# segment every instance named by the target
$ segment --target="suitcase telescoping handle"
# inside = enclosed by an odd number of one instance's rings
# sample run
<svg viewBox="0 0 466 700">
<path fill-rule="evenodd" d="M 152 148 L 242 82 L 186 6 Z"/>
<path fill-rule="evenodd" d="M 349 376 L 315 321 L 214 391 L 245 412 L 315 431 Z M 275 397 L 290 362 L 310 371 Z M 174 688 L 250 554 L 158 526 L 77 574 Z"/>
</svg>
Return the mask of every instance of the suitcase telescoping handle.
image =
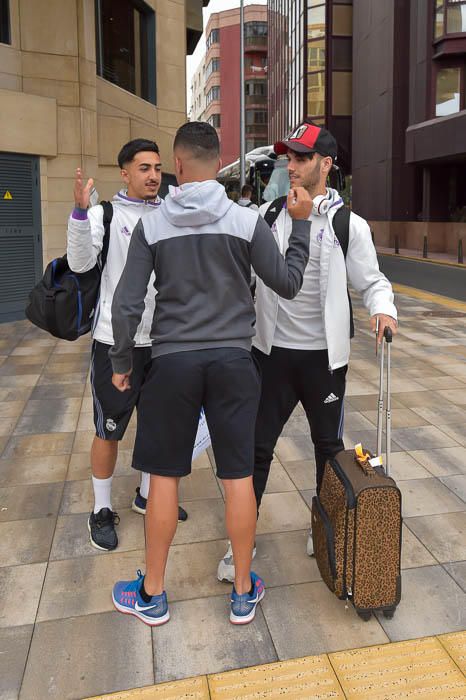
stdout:
<svg viewBox="0 0 466 700">
<path fill-rule="evenodd" d="M 386 325 L 384 332 L 380 355 L 379 393 L 378 404 L 377 427 L 377 455 L 382 455 L 382 430 L 384 406 L 384 367 L 385 345 L 387 346 L 387 379 L 386 392 L 387 396 L 386 403 L 386 452 L 385 471 L 387 476 L 390 476 L 391 462 L 391 358 L 390 353 L 393 336 L 390 328 Z"/>
</svg>

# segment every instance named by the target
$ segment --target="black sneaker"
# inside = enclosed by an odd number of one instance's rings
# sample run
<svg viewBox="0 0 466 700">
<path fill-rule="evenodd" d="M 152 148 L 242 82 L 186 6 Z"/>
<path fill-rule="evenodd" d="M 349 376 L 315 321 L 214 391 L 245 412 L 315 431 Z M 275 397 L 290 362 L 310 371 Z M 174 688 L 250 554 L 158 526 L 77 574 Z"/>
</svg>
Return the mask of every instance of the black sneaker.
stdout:
<svg viewBox="0 0 466 700">
<path fill-rule="evenodd" d="M 140 495 L 140 487 L 136 487 L 136 495 L 132 503 L 132 510 L 139 514 L 146 515 L 147 499 Z M 178 509 L 178 522 L 185 522 L 188 518 L 188 514 L 183 508 L 179 506 Z"/>
<path fill-rule="evenodd" d="M 114 550 L 118 544 L 118 538 L 115 529 L 115 525 L 118 525 L 120 521 L 118 514 L 108 508 L 103 508 L 96 514 L 92 511 L 88 520 L 88 528 L 90 535 L 90 539 L 91 545 L 100 550 L 109 551 Z"/>
</svg>

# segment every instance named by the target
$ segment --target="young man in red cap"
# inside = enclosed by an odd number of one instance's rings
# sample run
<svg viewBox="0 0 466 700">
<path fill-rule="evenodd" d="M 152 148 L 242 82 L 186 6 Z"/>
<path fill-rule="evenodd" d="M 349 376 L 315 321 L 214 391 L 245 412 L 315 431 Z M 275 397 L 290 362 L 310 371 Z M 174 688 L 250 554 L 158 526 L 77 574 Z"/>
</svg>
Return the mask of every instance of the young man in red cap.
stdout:
<svg viewBox="0 0 466 700">
<path fill-rule="evenodd" d="M 256 335 L 253 341 L 253 352 L 262 374 L 261 400 L 256 424 L 254 486 L 258 510 L 265 490 L 275 446 L 284 426 L 298 403 L 302 404 L 307 417 L 315 451 L 317 490 L 321 483 L 325 461 L 343 449 L 344 394 L 352 331 L 352 314 L 347 289 L 348 281 L 361 295 L 369 314 L 372 331 L 379 322 L 378 340 L 381 341 L 385 325 L 397 331 L 396 315 L 391 284 L 380 271 L 368 223 L 356 214 L 350 213 L 345 245 L 341 245 L 335 231 L 338 218 L 344 216 L 344 203 L 338 192 L 326 186 L 328 175 L 337 157 L 337 142 L 329 131 L 309 123 L 303 123 L 283 141 L 274 144 L 277 155 L 287 155 L 291 187 L 303 186 L 312 198 L 310 255 L 301 290 L 293 300 L 281 299 L 258 278 L 256 289 Z M 286 250 L 291 229 L 291 220 L 284 202 L 283 209 L 277 201 L 261 206 L 260 212 L 264 217 L 268 210 L 276 217 L 272 227 L 276 242 L 282 253 Z M 218 579 L 229 581 L 234 574 L 233 557 L 230 547 L 218 566 Z M 308 538 L 308 554 L 313 554 L 312 539 Z"/>
</svg>

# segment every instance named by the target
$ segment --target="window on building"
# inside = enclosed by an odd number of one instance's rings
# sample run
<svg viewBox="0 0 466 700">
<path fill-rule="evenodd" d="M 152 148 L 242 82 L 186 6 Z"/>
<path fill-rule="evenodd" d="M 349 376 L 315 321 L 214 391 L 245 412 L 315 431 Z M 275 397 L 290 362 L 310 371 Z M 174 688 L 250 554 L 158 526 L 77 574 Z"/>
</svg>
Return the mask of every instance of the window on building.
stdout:
<svg viewBox="0 0 466 700">
<path fill-rule="evenodd" d="M 220 30 L 217 28 L 213 28 L 215 29 L 212 29 L 207 39 L 206 45 L 208 50 L 213 44 L 214 44 L 219 42 L 220 38 Z"/>
<path fill-rule="evenodd" d="M 213 58 L 209 63 L 206 70 L 205 75 L 205 79 L 206 79 L 214 72 L 218 72 L 220 69 L 220 58 Z"/>
<path fill-rule="evenodd" d="M 0 0 L 0 43 L 11 44 L 10 28 L 9 5 L 9 0 Z"/>
<path fill-rule="evenodd" d="M 352 38 L 336 37 L 332 41 L 332 67 L 337 70 L 352 70 Z"/>
<path fill-rule="evenodd" d="M 248 96 L 252 95 L 256 95 L 267 96 L 267 84 L 265 80 L 257 81 L 258 80 L 245 81 L 245 94 Z"/>
<path fill-rule="evenodd" d="M 246 125 L 264 125 L 268 123 L 267 116 L 267 110 L 246 110 Z"/>
<path fill-rule="evenodd" d="M 352 36 L 352 31 L 353 9 L 351 5 L 334 5 L 333 10 L 333 19 L 332 34 L 340 36 Z"/>
<path fill-rule="evenodd" d="M 212 101 L 213 101 L 221 99 L 220 98 L 220 86 L 213 86 L 209 91 L 207 94 L 206 101 L 208 106 Z"/>
<path fill-rule="evenodd" d="M 251 37 L 266 37 L 268 33 L 268 27 L 267 22 L 259 21 L 254 21 L 252 22 L 246 22 L 244 26 L 244 32 L 246 38 Z"/>
<path fill-rule="evenodd" d="M 434 38 L 437 39 L 445 35 L 466 33 L 466 0 L 433 0 L 434 4 Z"/>
<path fill-rule="evenodd" d="M 221 115 L 219 114 L 212 114 L 208 119 L 208 123 L 215 128 L 220 128 L 221 126 Z"/>
<path fill-rule="evenodd" d="M 461 108 L 461 93 L 460 89 L 461 83 L 461 70 L 458 66 L 451 68 L 445 68 L 438 70 L 436 82 L 436 98 L 435 102 L 436 106 L 435 113 L 437 117 L 450 115 L 459 112 Z"/>
<path fill-rule="evenodd" d="M 310 40 L 325 37 L 326 18 L 326 8 L 325 3 L 320 3 L 319 5 L 308 8 L 308 40 Z"/>
<path fill-rule="evenodd" d="M 318 73 L 313 73 L 308 75 L 308 115 L 311 117 L 325 115 L 325 72 L 320 72 Z"/>
<path fill-rule="evenodd" d="M 140 0 L 95 0 L 96 22 L 97 75 L 138 96 L 155 104 L 156 100 L 155 81 L 155 14 L 151 8 Z"/>
<path fill-rule="evenodd" d="M 325 68 L 325 40 L 317 40 L 308 43 L 308 72 L 322 70 Z"/>
<path fill-rule="evenodd" d="M 336 116 L 350 116 L 352 113 L 352 72 L 336 71 L 332 75 L 332 114 Z"/>
</svg>

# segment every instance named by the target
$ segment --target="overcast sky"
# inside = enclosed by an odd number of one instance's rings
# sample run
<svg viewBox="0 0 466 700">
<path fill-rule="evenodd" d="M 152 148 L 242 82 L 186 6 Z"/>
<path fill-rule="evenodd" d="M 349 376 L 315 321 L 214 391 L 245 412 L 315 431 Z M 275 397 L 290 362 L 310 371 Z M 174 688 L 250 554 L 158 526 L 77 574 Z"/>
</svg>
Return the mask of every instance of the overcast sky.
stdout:
<svg viewBox="0 0 466 700">
<path fill-rule="evenodd" d="M 186 61 L 187 85 L 187 108 L 189 114 L 190 102 L 190 85 L 192 77 L 205 51 L 205 36 L 203 35 L 199 42 L 197 47 L 192 56 L 188 56 Z M 203 9 L 203 26 L 206 27 L 209 17 L 212 12 L 217 12 L 235 8 L 240 6 L 239 0 L 210 0 L 208 7 Z M 253 4 L 266 5 L 268 0 L 245 0 L 244 4 L 247 5 Z"/>
</svg>

